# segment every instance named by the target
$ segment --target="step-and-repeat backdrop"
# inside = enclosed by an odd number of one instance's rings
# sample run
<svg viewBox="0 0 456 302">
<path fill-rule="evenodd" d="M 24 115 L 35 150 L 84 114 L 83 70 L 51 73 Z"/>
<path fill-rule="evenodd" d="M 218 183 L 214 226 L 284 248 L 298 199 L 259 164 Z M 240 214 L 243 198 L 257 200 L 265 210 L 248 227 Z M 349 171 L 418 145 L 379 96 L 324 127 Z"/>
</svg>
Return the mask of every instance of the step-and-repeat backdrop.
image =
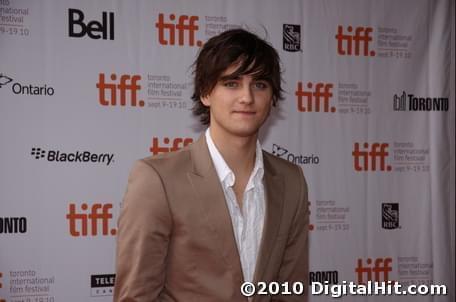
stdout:
<svg viewBox="0 0 456 302">
<path fill-rule="evenodd" d="M 267 38 L 280 54 L 284 71 L 285 100 L 276 108 L 261 134 L 263 149 L 302 167 L 310 187 L 310 280 L 340 284 L 344 281 L 364 282 L 394 280 L 406 284 L 447 284 L 450 295 L 438 297 L 342 297 L 346 301 L 454 301 L 454 182 L 455 152 L 454 4 L 453 0 L 364 1 L 270 0 L 116 1 L 0 0 L 0 302 L 52 302 L 111 301 L 114 278 L 116 224 L 130 168 L 135 159 L 179 149 L 197 139 L 203 129 L 191 113 L 192 74 L 191 65 L 199 49 L 210 37 L 230 28 L 241 26 Z M 328 296 L 313 296 L 309 301 L 330 301 Z"/>
</svg>

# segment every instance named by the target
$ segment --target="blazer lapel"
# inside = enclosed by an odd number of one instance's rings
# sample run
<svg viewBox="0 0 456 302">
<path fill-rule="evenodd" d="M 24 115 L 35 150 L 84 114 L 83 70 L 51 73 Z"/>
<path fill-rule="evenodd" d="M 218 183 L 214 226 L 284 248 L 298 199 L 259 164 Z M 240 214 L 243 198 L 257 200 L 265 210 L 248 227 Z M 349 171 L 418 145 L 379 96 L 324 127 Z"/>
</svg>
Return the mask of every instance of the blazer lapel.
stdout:
<svg viewBox="0 0 456 302">
<path fill-rule="evenodd" d="M 193 166 L 193 171 L 188 173 L 189 180 L 196 194 L 196 202 L 204 216 L 205 221 L 217 240 L 212 243 L 218 248 L 220 253 L 228 266 L 233 269 L 238 276 L 243 280 L 240 258 L 236 243 L 229 211 L 226 204 L 224 193 L 210 155 L 205 138 L 204 134 L 190 147 Z"/>
<path fill-rule="evenodd" d="M 254 276 L 254 282 L 265 281 L 264 276 L 276 239 L 281 222 L 283 206 L 284 180 L 282 175 L 276 174 L 268 158 L 269 155 L 263 152 L 264 164 L 265 168 L 264 181 L 266 196 L 265 195 L 266 210 L 262 238 Z"/>
</svg>

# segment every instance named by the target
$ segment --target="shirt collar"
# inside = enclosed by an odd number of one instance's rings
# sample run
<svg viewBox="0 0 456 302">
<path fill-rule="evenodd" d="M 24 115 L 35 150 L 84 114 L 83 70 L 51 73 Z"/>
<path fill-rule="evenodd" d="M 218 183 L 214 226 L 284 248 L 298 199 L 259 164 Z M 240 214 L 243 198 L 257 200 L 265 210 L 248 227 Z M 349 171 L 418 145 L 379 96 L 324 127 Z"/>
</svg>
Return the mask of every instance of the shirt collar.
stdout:
<svg viewBox="0 0 456 302">
<path fill-rule="evenodd" d="M 218 177 L 221 183 L 225 184 L 229 187 L 233 186 L 235 182 L 235 176 L 215 145 L 210 134 L 209 128 L 205 131 L 205 135 L 210 155 L 214 164 Z M 255 186 L 258 181 L 262 181 L 264 173 L 263 157 L 261 145 L 258 139 L 256 145 L 255 164 L 250 178 L 246 187 L 246 191 L 250 189 Z"/>
</svg>

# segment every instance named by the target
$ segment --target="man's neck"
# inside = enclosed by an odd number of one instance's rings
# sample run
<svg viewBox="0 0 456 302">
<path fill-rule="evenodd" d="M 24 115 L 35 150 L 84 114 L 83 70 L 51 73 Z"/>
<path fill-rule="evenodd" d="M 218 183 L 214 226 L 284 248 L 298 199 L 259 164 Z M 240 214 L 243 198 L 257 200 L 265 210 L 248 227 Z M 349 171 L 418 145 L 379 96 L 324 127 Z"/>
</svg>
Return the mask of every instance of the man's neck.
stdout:
<svg viewBox="0 0 456 302">
<path fill-rule="evenodd" d="M 247 137 L 229 136 L 219 133 L 210 127 L 210 134 L 213 141 L 218 150 L 227 164 L 236 176 L 241 175 L 250 175 L 254 167 L 256 151 L 257 135 Z"/>
</svg>

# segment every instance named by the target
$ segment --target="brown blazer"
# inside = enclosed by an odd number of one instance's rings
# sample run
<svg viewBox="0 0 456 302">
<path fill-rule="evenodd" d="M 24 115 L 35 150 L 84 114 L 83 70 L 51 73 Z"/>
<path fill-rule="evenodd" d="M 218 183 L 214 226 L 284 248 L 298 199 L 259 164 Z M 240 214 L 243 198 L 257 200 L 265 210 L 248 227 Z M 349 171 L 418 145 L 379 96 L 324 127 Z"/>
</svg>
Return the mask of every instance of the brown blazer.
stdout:
<svg viewBox="0 0 456 302">
<path fill-rule="evenodd" d="M 116 275 L 114 301 L 123 302 L 169 301 L 188 302 L 246 302 L 247 298 L 243 297 L 240 292 L 243 276 L 231 221 L 221 185 L 211 159 L 204 134 L 198 141 L 180 151 L 156 157 L 150 157 L 136 162 L 130 174 L 119 221 L 117 244 Z M 264 151 L 264 179 L 266 195 L 266 210 L 263 234 L 254 277 L 255 281 L 269 281 L 286 282 L 301 281 L 308 285 L 308 210 L 307 187 L 301 168 Z M 276 301 L 307 301 L 306 295 L 254 296 L 253 302 Z"/>
</svg>

